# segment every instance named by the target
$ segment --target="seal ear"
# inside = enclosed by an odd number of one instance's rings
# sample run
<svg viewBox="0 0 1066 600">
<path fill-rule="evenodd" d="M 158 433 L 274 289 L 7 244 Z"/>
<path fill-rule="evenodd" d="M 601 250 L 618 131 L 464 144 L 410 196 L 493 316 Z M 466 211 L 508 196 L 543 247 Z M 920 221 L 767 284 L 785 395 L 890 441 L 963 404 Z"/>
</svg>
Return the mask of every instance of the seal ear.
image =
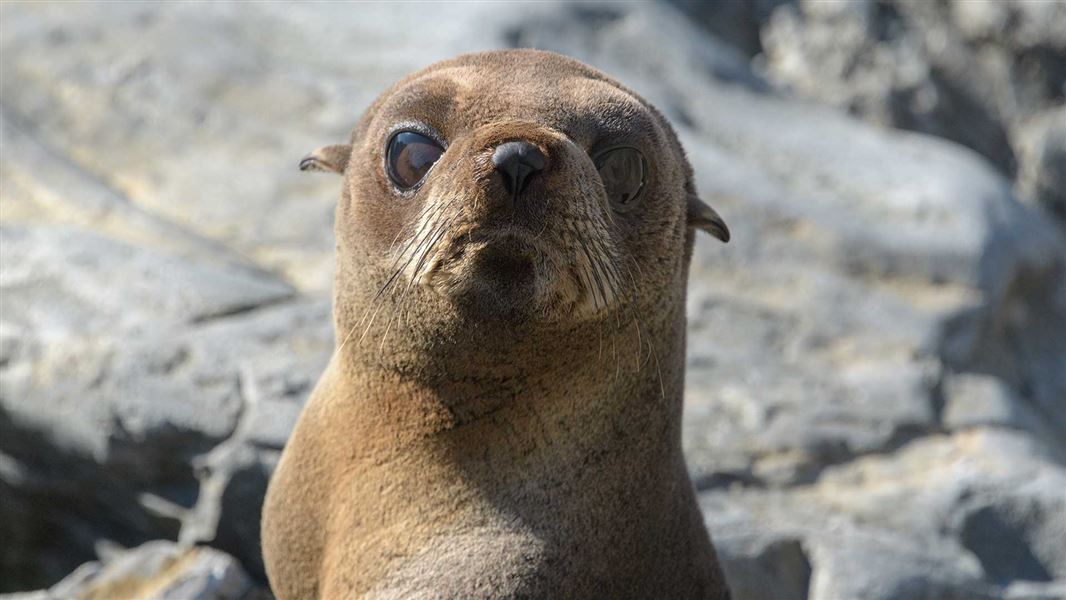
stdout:
<svg viewBox="0 0 1066 600">
<path fill-rule="evenodd" d="M 300 171 L 317 171 L 343 173 L 349 159 L 352 149 L 351 145 L 344 144 L 325 146 L 317 149 L 302 159 L 299 164 Z"/>
<path fill-rule="evenodd" d="M 688 226 L 705 231 L 723 242 L 728 242 L 731 236 L 728 227 L 720 216 L 715 210 L 695 196 L 690 194 L 687 204 L 687 220 Z"/>
</svg>

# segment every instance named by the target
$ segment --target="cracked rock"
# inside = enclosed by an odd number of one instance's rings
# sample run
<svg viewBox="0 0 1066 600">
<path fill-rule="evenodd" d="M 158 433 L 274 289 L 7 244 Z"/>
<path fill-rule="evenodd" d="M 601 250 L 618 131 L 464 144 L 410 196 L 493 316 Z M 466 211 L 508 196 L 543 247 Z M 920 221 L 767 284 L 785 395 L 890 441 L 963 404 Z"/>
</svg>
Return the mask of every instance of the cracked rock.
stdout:
<svg viewBox="0 0 1066 600">
<path fill-rule="evenodd" d="M 263 591 L 256 588 L 251 580 L 234 558 L 212 548 L 182 546 L 166 541 L 152 541 L 130 550 L 120 552 L 106 561 L 86 563 L 49 589 L 6 598 L 53 600 L 76 598 L 119 600 L 252 600 L 266 597 Z"/>
</svg>

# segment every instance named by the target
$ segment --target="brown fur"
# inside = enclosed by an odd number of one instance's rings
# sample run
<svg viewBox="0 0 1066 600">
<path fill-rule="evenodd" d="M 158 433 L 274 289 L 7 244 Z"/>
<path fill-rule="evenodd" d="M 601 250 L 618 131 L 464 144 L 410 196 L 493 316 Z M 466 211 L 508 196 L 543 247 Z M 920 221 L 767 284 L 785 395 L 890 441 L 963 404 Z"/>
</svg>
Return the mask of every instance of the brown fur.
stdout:
<svg viewBox="0 0 1066 600">
<path fill-rule="evenodd" d="M 263 551 L 273 591 L 282 599 L 393 598 L 725 598 L 729 596 L 682 460 L 680 432 L 685 340 L 685 288 L 695 226 L 726 240 L 729 232 L 716 213 L 696 198 L 690 169 L 674 133 L 661 115 L 635 94 L 586 65 L 552 53 L 520 50 L 468 55 L 433 65 L 398 82 L 369 108 L 346 145 L 326 147 L 305 159 L 302 168 L 343 172 L 345 184 L 336 213 L 337 260 L 334 312 L 338 349 L 309 400 L 270 485 L 263 516 Z M 448 148 L 415 192 L 402 195 L 391 186 L 383 166 L 386 143 L 397 124 L 418 122 L 434 128 Z M 641 149 L 650 167 L 639 203 L 624 210 L 612 210 L 588 152 L 620 143 Z M 547 155 L 547 167 L 512 204 L 489 160 L 494 147 L 515 138 L 533 142 Z M 528 261 L 528 278 L 495 278 L 491 258 L 496 251 Z"/>
</svg>

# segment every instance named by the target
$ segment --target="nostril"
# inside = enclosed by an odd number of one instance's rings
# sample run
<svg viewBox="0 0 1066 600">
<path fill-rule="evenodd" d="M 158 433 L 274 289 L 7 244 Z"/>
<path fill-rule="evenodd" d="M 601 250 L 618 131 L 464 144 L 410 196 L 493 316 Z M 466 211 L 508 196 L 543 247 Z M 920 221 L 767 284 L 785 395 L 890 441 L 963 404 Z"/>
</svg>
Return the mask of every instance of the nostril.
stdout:
<svg viewBox="0 0 1066 600">
<path fill-rule="evenodd" d="M 546 162 L 545 156 L 536 145 L 526 141 L 511 141 L 499 145 L 495 150 L 492 156 L 493 164 L 502 175 L 508 191 L 515 195 L 523 191 L 531 175 L 544 169 Z"/>
</svg>

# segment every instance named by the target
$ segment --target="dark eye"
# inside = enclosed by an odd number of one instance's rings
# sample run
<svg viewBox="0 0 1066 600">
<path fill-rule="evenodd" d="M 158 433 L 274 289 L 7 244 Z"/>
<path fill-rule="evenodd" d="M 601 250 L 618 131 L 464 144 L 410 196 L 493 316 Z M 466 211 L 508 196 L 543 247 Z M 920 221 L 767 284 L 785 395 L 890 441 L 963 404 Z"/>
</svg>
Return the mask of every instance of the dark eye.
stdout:
<svg viewBox="0 0 1066 600">
<path fill-rule="evenodd" d="M 443 148 L 434 140 L 421 134 L 409 131 L 403 131 L 394 135 L 389 141 L 386 157 L 387 171 L 390 178 L 400 190 L 411 189 L 421 181 L 432 166 L 444 152 Z"/>
<path fill-rule="evenodd" d="M 645 183 L 645 162 L 643 156 L 638 150 L 628 147 L 612 148 L 595 156 L 594 163 L 600 174 L 608 197 L 612 204 L 619 207 L 631 205 L 640 193 Z"/>
</svg>

